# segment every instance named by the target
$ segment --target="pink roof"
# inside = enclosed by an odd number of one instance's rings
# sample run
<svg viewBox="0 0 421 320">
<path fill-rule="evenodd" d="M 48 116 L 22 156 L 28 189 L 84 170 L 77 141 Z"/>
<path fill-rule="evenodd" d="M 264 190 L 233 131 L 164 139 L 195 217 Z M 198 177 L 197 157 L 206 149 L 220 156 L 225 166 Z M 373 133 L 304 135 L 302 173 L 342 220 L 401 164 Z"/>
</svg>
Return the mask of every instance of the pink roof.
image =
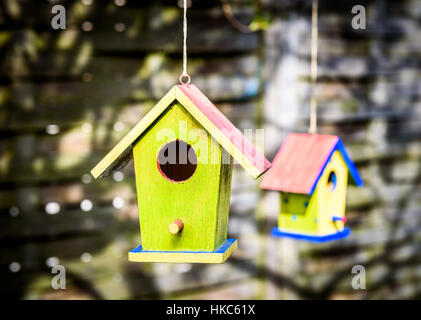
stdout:
<svg viewBox="0 0 421 320">
<path fill-rule="evenodd" d="M 320 177 L 324 170 L 325 166 L 335 150 L 339 150 L 343 158 L 349 169 L 354 182 L 358 185 L 362 185 L 362 181 L 353 163 L 347 154 L 341 141 L 337 136 L 327 135 L 317 135 L 298 133 L 289 133 L 274 160 L 272 168 L 266 174 L 260 185 L 261 188 L 286 192 L 306 194 L 312 194 Z"/>
<path fill-rule="evenodd" d="M 196 86 L 191 84 L 187 85 L 179 85 L 177 86 L 195 105 L 215 126 L 220 131 L 230 140 L 232 144 L 236 146 L 242 153 L 260 172 L 261 175 L 268 169 L 270 168 L 271 164 L 261 153 L 257 151 L 252 143 L 244 137 L 244 136 L 224 115 Z"/>
</svg>

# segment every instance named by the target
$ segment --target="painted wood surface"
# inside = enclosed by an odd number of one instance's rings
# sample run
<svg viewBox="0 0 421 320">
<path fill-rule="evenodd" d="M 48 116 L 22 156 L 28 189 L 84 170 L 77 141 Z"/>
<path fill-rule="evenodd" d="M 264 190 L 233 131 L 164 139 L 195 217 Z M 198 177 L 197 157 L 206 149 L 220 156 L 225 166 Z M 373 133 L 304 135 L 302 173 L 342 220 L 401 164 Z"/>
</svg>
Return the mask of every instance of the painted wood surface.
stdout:
<svg viewBox="0 0 421 320">
<path fill-rule="evenodd" d="M 340 139 L 336 136 L 329 135 L 294 133 L 289 133 L 282 144 L 274 160 L 273 167 L 263 179 L 260 185 L 261 188 L 265 189 L 296 193 L 309 194 L 313 193 L 320 178 L 326 167 L 327 163 L 331 158 L 333 152 L 337 149 L 339 149 L 350 171 L 352 178 L 358 186 L 362 186 L 362 181 L 352 161 L 347 154 Z"/>
<path fill-rule="evenodd" d="M 216 248 L 220 246 L 227 238 L 228 223 L 229 219 L 230 206 L 231 184 L 232 180 L 233 162 L 234 162 L 232 156 L 221 147 L 221 168 L 219 180 L 218 193 L 218 205 L 216 222 L 215 235 L 215 240 L 214 247 Z"/>
<path fill-rule="evenodd" d="M 181 232 L 184 226 L 184 224 L 182 220 L 181 219 L 177 219 L 172 223 L 168 226 L 168 228 L 169 232 L 173 234 L 177 234 L 177 233 Z"/>
<path fill-rule="evenodd" d="M 159 101 L 151 111 L 137 123 L 135 127 L 131 129 L 115 147 L 91 170 L 91 174 L 96 178 L 101 177 L 102 175 L 110 173 L 114 169 L 126 164 L 129 159 L 133 157 L 132 152 L 134 143 L 157 119 L 171 104 L 175 98 L 175 88 L 173 88 Z"/>
<path fill-rule="evenodd" d="M 205 122 L 207 120 L 197 113 L 197 117 L 216 139 L 255 179 L 268 170 L 271 165 L 269 161 L 258 151 L 250 141 L 246 139 L 242 133 L 228 120 L 196 86 L 192 85 L 178 85 L 177 87 L 191 102 L 185 101 L 186 105 L 194 104 L 200 111 L 211 123 L 207 126 Z M 177 98 L 184 101 L 184 97 L 177 94 Z M 200 120 L 203 118 L 203 122 Z"/>
<path fill-rule="evenodd" d="M 316 187 L 316 190 L 314 194 L 317 197 L 319 205 L 318 220 L 318 234 L 321 235 L 331 234 L 343 230 L 344 226 L 344 222 L 340 221 L 334 221 L 332 217 L 339 217 L 341 218 L 345 216 L 345 209 L 349 171 L 345 162 L 339 151 L 335 151 L 329 161 Z M 334 172 L 336 179 L 336 183 L 333 187 L 329 182 L 329 175 Z"/>
<path fill-rule="evenodd" d="M 339 151 L 335 151 L 330 159 L 317 184 L 315 191 L 312 195 L 288 193 L 280 192 L 280 214 L 278 218 L 278 226 L 281 231 L 300 234 L 315 235 L 319 236 L 331 234 L 341 231 L 344 227 L 343 221 L 333 221 L 333 216 L 344 217 L 345 213 L 345 206 L 348 172 L 347 167 Z M 332 171 L 336 174 L 337 180 L 335 188 L 333 190 L 328 183 L 329 176 Z"/>
<path fill-rule="evenodd" d="M 231 174 L 230 166 L 223 170 L 222 162 L 222 148 L 208 133 L 189 113 L 180 103 L 173 103 L 160 117 L 155 124 L 144 133 L 134 147 L 134 160 L 142 245 L 145 250 L 178 251 L 213 251 L 226 240 L 230 188 L 223 188 L 223 195 L 219 190 L 220 183 L 226 183 Z M 195 172 L 188 180 L 181 182 L 172 182 L 165 178 L 157 168 L 157 154 L 164 144 L 179 139 L 191 145 L 197 154 L 198 162 Z M 182 220 L 184 225 L 181 233 L 171 234 L 168 230 L 168 226 L 176 219 Z"/>
<path fill-rule="evenodd" d="M 321 243 L 335 241 L 343 239 L 347 237 L 351 234 L 351 230 L 349 228 L 345 228 L 340 231 L 333 233 L 325 235 L 312 235 L 299 233 L 289 232 L 285 232 L 281 230 L 277 227 L 276 227 L 271 230 L 271 235 L 278 238 L 289 238 L 295 240 L 301 240 L 316 243 Z"/>
<path fill-rule="evenodd" d="M 184 251 L 149 251 L 140 246 L 134 249 L 129 252 L 129 261 L 136 262 L 154 262 L 177 263 L 224 263 L 232 253 L 237 249 L 238 243 L 237 239 L 226 239 L 214 252 L 198 251 L 194 252 Z"/>
<path fill-rule="evenodd" d="M 193 85 L 180 85 L 173 87 L 147 115 L 108 153 L 91 171 L 92 175 L 96 178 L 108 173 L 114 169 L 125 165 L 131 157 L 131 150 L 136 139 L 139 138 L 166 109 L 174 100 L 181 102 L 186 110 L 206 129 L 215 140 L 225 148 L 225 150 L 247 170 L 253 178 L 257 178 L 265 172 L 270 167 L 270 163 L 218 109 L 210 101 L 202 92 Z"/>
<path fill-rule="evenodd" d="M 281 192 L 279 197 L 280 203 L 280 213 L 278 217 L 278 225 L 279 229 L 295 233 L 312 234 L 317 234 L 318 203 L 317 198 L 309 196 L 310 195 L 287 193 Z"/>
</svg>

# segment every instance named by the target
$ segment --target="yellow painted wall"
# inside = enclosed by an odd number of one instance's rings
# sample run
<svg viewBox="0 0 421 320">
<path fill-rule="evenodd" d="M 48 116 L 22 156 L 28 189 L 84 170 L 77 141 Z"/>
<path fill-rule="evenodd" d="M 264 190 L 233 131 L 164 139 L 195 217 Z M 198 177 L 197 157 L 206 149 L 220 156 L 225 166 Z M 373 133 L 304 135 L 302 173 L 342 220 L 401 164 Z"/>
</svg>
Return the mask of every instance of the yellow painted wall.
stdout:
<svg viewBox="0 0 421 320">
<path fill-rule="evenodd" d="M 284 193 L 280 193 L 280 207 L 281 213 L 278 218 L 278 225 L 281 230 L 289 232 L 313 235 L 325 235 L 334 233 L 343 229 L 343 222 L 337 222 L 333 223 L 332 218 L 334 216 L 342 217 L 345 213 L 345 207 L 346 193 L 348 174 L 348 169 L 339 151 L 334 152 L 321 177 L 312 196 L 302 194 Z M 334 170 L 337 180 L 336 186 L 333 190 L 328 184 L 329 175 Z"/>
<path fill-rule="evenodd" d="M 317 225 L 316 221 L 317 217 L 317 210 L 315 210 L 316 202 L 309 195 L 288 193 L 280 193 L 280 203 L 281 213 L 278 218 L 278 225 L 281 230 L 295 233 L 316 234 L 317 232 Z"/>
<path fill-rule="evenodd" d="M 346 194 L 348 175 L 348 169 L 339 151 L 335 151 L 333 154 L 324 171 L 321 178 L 320 178 L 313 196 L 318 198 L 317 199 L 319 209 L 318 218 L 318 234 L 321 235 L 330 234 L 342 230 L 344 226 L 342 222 L 332 222 L 332 217 L 334 216 L 343 217 L 345 214 Z M 329 187 L 328 182 L 329 175 L 333 170 L 336 174 L 337 180 L 336 188 L 333 190 Z"/>
</svg>

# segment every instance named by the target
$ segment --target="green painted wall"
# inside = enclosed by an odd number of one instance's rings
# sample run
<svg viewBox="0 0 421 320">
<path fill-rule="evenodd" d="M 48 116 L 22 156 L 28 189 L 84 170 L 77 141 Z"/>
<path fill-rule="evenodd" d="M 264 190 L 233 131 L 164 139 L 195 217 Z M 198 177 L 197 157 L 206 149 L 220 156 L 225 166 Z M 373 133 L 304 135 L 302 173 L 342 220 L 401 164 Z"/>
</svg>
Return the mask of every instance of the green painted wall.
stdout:
<svg viewBox="0 0 421 320">
<path fill-rule="evenodd" d="M 222 149 L 203 128 L 178 102 L 172 106 L 141 138 L 133 149 L 140 220 L 142 246 L 148 250 L 201 250 L 212 251 L 226 239 L 226 231 L 229 206 L 229 198 L 231 170 L 229 165 L 221 166 L 220 161 L 222 154 Z M 162 176 L 157 167 L 157 155 L 160 149 L 167 143 L 176 139 L 184 140 L 195 149 L 199 161 L 195 172 L 191 178 L 184 182 L 176 183 L 168 180 Z M 181 219 L 185 226 L 180 233 L 173 235 L 168 230 L 168 226 L 176 219 Z M 206 159 L 213 163 L 202 163 Z M 217 215 L 220 221 L 217 228 Z M 224 177 L 222 183 L 221 176 L 221 170 Z M 220 183 L 225 186 L 220 189 Z M 199 146 L 200 141 L 204 142 Z"/>
<path fill-rule="evenodd" d="M 232 177 L 233 159 L 222 147 L 222 159 L 229 160 L 229 163 L 223 162 L 221 166 L 221 171 L 219 183 L 218 207 L 216 233 L 215 238 L 215 248 L 219 247 L 227 238 L 227 230 L 229 211 L 230 203 L 231 185 Z"/>
</svg>

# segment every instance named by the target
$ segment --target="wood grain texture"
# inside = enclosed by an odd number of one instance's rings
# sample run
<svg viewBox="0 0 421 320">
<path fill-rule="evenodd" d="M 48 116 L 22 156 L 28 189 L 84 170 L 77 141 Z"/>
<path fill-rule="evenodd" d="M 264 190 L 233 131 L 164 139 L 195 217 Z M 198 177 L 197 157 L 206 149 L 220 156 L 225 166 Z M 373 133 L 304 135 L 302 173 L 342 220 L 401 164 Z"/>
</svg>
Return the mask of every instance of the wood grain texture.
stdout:
<svg viewBox="0 0 421 320">
<path fill-rule="evenodd" d="M 21 15 L 11 14 L 15 17 L 19 16 L 24 22 L 15 21 L 15 27 L 9 31 L 15 36 L 22 24 L 29 24 L 35 17 L 37 28 L 31 31 L 37 39 L 39 49 L 45 48 L 42 44 L 54 42 L 53 48 L 62 49 L 72 45 L 62 39 L 77 38 L 78 43 L 88 43 L 99 50 L 119 52 L 130 51 L 160 51 L 164 50 L 168 53 L 180 52 L 182 48 L 182 11 L 172 3 L 170 7 L 153 6 L 141 9 L 122 7 L 112 9 L 105 4 L 96 6 L 94 15 L 90 15 L 87 7 L 80 3 L 75 5 L 79 14 L 75 16 L 68 14 L 67 28 L 60 31 L 59 35 L 55 32 L 50 33 L 51 29 L 51 6 L 44 9 L 40 16 L 34 16 L 33 9 L 27 8 Z M 220 10 L 213 11 L 193 10 L 189 14 L 189 27 L 197 31 L 189 35 L 189 52 L 204 53 L 227 53 L 251 51 L 258 47 L 258 36 L 254 33 L 242 34 L 233 29 Z M 87 33 L 83 29 L 83 22 L 88 19 L 92 22 L 93 29 Z M 242 17 L 251 18 L 251 10 L 247 8 L 247 12 L 241 12 Z M 114 28 L 117 23 L 123 24 L 123 30 L 119 32 Z M 0 15 L 0 25 L 2 29 L 7 27 L 7 22 L 2 23 Z M 207 20 L 208 24 L 203 24 L 203 20 Z M 218 32 L 222 27 L 224 32 Z M 41 12 L 38 7 L 36 12 Z M 5 10 L 1 10 L 1 16 Z M 151 19 L 152 15 L 156 19 Z"/>
<path fill-rule="evenodd" d="M 107 174 L 115 168 L 119 167 L 125 163 L 131 156 L 134 141 L 139 138 L 166 109 L 175 100 L 179 101 L 195 120 L 199 122 L 204 129 L 236 160 L 240 163 L 243 167 L 252 177 L 256 179 L 269 169 L 270 163 L 218 109 L 210 101 L 202 92 L 193 85 L 180 85 L 173 87 L 147 115 L 94 167 L 91 172 L 94 177 L 97 178 Z"/>
<path fill-rule="evenodd" d="M 142 245 L 145 250 L 176 251 L 184 250 L 193 251 L 214 251 L 220 243 L 226 240 L 226 221 L 217 225 L 219 203 L 221 210 L 221 218 L 226 220 L 228 215 L 225 195 L 220 195 L 219 190 L 222 173 L 226 179 L 230 172 L 221 171 L 222 148 L 192 116 L 178 103 L 174 103 L 139 140 L 133 149 L 140 222 Z M 192 146 L 198 158 L 196 170 L 191 178 L 182 182 L 171 182 L 161 175 L 157 167 L 157 155 L 160 149 L 167 143 L 178 139 L 182 140 Z M 184 225 L 183 230 L 175 235 L 168 232 L 168 225 L 177 219 L 183 220 Z M 207 159 L 217 159 L 216 163 L 200 163 Z M 225 229 L 217 232 L 217 227 Z"/>
<path fill-rule="evenodd" d="M 231 187 L 232 175 L 233 163 L 233 159 L 222 147 L 222 152 L 221 157 L 222 161 L 219 181 L 218 196 L 218 204 L 216 224 L 215 233 L 215 241 L 214 248 L 219 247 L 227 238 L 227 233 L 229 213 L 230 203 Z M 229 162 L 224 161 L 229 159 Z"/>
<path fill-rule="evenodd" d="M 249 172 L 252 177 L 256 179 L 269 169 L 271 164 L 253 145 L 212 103 L 195 85 L 178 85 L 176 93 L 178 101 L 185 100 L 184 96 L 188 98 L 191 102 L 185 101 L 186 106 L 202 124 L 221 145 Z M 196 111 L 194 107 L 200 111 Z M 184 94 L 179 94 L 181 92 Z"/>
<path fill-rule="evenodd" d="M 173 234 L 177 234 L 177 233 L 181 232 L 184 226 L 184 224 L 180 219 L 176 219 L 173 223 L 171 223 L 168 227 L 169 232 Z"/>
<path fill-rule="evenodd" d="M 221 263 L 225 262 L 230 255 L 234 252 L 238 245 L 238 241 L 234 239 L 228 239 L 214 252 L 168 252 L 163 252 L 143 251 L 141 246 L 129 252 L 129 261 L 136 262 L 155 262 L 178 263 Z"/>
</svg>

